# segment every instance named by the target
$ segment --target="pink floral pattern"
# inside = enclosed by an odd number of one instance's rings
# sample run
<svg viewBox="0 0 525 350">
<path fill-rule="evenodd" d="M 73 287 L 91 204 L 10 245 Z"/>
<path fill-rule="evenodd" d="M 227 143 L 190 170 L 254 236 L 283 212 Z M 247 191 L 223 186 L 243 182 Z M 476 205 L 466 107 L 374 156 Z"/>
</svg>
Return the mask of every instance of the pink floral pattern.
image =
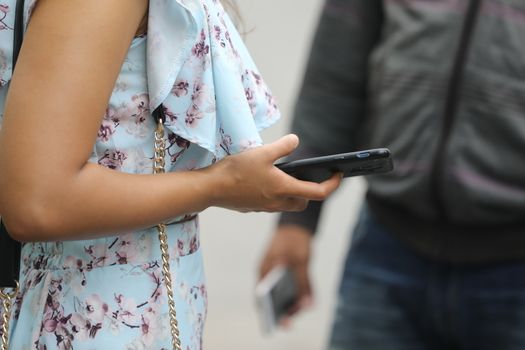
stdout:
<svg viewBox="0 0 525 350">
<path fill-rule="evenodd" d="M 13 30 L 13 27 L 7 24 L 6 19 L 10 11 L 10 7 L 8 5 L 0 3 L 0 31 L 3 30 Z"/>
<path fill-rule="evenodd" d="M 0 42 L 6 38 L 13 35 L 14 17 L 11 10 L 9 5 L 5 3 L 0 2 Z M 10 78 L 11 70 L 11 62 L 9 62 L 8 55 L 12 53 L 12 49 L 8 50 L 0 44 L 0 89 L 7 84 Z M 2 111 L 0 111 L 0 122 L 2 115 Z"/>
<path fill-rule="evenodd" d="M 258 131 L 274 123 L 280 117 L 274 99 L 247 51 L 241 39 L 218 0 L 150 0 L 148 34 L 133 40 L 101 122 L 89 161 L 116 171 L 138 174 L 152 174 L 155 123 L 150 113 L 161 104 L 166 116 L 166 171 L 192 170 L 207 166 L 225 156 L 243 151 L 261 144 Z M 165 288 L 163 282 L 156 228 L 132 232 L 116 232 L 109 237 L 92 240 L 25 244 L 22 253 L 21 291 L 16 300 L 11 327 L 11 350 L 92 349 L 147 349 L 158 350 L 171 348 Z M 202 336 L 207 307 L 207 292 L 203 271 L 197 216 L 190 214 L 171 220 L 167 226 L 178 318 L 184 350 L 202 349 Z M 7 88 L 11 75 L 13 12 L 16 0 L 0 0 L 0 126 Z M 25 17 L 26 23 L 37 0 L 26 0 Z"/>
</svg>

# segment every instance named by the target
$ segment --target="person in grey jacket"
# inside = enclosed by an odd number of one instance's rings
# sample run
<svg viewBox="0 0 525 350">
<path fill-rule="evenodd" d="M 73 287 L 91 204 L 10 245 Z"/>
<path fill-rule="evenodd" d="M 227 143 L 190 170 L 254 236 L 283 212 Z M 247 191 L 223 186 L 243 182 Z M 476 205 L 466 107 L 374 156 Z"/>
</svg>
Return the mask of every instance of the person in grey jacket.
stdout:
<svg viewBox="0 0 525 350">
<path fill-rule="evenodd" d="M 387 174 L 367 177 L 368 192 L 346 261 L 329 349 L 455 349 L 525 349 L 525 2 L 515 0 L 326 0 L 297 105 L 292 130 L 302 138 L 297 158 L 378 147 L 389 147 L 394 157 L 395 170 Z M 299 308 L 312 297 L 307 271 L 312 241 L 322 204 L 312 203 L 304 213 L 283 214 L 261 265 L 261 276 L 278 263 L 288 264 L 294 272 L 300 288 Z"/>
</svg>

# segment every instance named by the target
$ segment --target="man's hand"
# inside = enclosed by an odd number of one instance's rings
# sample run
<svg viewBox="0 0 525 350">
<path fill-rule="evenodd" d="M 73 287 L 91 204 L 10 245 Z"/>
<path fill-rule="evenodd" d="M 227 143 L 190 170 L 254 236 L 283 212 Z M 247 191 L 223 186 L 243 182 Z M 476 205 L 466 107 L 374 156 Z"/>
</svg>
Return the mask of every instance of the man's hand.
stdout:
<svg viewBox="0 0 525 350">
<path fill-rule="evenodd" d="M 289 267 L 295 277 L 298 288 L 298 299 L 296 304 L 290 312 L 289 316 L 292 316 L 301 310 L 311 305 L 313 300 L 311 286 L 308 273 L 308 268 L 311 252 L 312 232 L 302 226 L 286 224 L 278 227 L 266 252 L 260 266 L 260 279 L 264 276 L 274 267 L 278 265 L 283 265 Z M 286 326 L 289 322 L 291 318 L 287 317 L 281 323 Z"/>
</svg>

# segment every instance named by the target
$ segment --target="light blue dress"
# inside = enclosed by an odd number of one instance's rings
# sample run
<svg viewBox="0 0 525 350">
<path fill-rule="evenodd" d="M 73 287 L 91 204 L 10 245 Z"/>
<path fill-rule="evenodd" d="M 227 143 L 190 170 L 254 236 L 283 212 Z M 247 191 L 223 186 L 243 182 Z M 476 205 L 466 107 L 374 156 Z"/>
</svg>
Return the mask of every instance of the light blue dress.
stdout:
<svg viewBox="0 0 525 350">
<path fill-rule="evenodd" d="M 232 23 L 218 0 L 150 0 L 148 34 L 134 39 L 117 80 L 89 161 L 122 172 L 141 174 L 152 174 L 154 120 L 149 113 L 162 103 L 167 114 L 167 170 L 172 171 L 189 170 L 204 167 L 223 157 L 262 144 L 258 132 L 276 121 L 279 115 L 275 102 Z M 15 305 L 11 323 L 11 350 L 39 349 L 171 349 L 165 289 L 162 283 L 160 256 L 156 228 L 142 231 L 116 232 L 111 237 L 83 241 L 25 244 L 22 253 L 21 291 Z M 198 218 L 193 216 L 174 218 L 168 227 L 172 272 L 174 279 L 176 306 L 184 350 L 200 349 L 207 305 L 206 290 L 199 240 Z M 11 76 L 11 58 L 15 0 L 0 0 L 0 113 L 3 113 L 5 96 Z M 25 18 L 28 22 L 34 1 L 27 1 Z"/>
</svg>

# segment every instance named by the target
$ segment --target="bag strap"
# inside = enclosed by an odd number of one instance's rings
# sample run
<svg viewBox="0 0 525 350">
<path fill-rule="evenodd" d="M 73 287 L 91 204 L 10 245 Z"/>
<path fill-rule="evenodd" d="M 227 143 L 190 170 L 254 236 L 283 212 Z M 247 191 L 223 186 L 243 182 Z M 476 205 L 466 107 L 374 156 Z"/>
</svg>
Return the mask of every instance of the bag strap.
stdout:
<svg viewBox="0 0 525 350">
<path fill-rule="evenodd" d="M 164 284 L 166 288 L 170 326 L 173 350 L 182 350 L 182 349 L 175 305 L 173 286 L 173 281 L 170 268 L 170 259 L 168 241 L 165 222 L 157 226 L 162 262 L 162 272 L 164 279 Z M 155 143 L 153 169 L 154 174 L 161 174 L 165 172 L 166 142 L 164 137 L 165 133 L 164 125 L 165 117 L 164 107 L 162 104 L 154 110 L 152 114 L 157 123 L 157 127 L 155 131 Z"/>
<path fill-rule="evenodd" d="M 15 14 L 14 40 L 12 60 L 12 66 L 13 72 L 17 61 L 22 44 L 24 32 L 24 10 L 25 0 L 17 0 Z"/>
<path fill-rule="evenodd" d="M 0 270 L 0 288 L 15 288 L 17 285 L 17 279 L 19 278 L 20 266 L 20 262 L 21 244 L 11 238 L 3 222 L 0 219 L 0 266 L 2 267 Z M 24 27 L 23 19 L 24 15 L 24 0 L 17 0 L 15 14 L 14 39 L 12 62 L 13 72 L 18 58 L 23 39 Z"/>
</svg>

